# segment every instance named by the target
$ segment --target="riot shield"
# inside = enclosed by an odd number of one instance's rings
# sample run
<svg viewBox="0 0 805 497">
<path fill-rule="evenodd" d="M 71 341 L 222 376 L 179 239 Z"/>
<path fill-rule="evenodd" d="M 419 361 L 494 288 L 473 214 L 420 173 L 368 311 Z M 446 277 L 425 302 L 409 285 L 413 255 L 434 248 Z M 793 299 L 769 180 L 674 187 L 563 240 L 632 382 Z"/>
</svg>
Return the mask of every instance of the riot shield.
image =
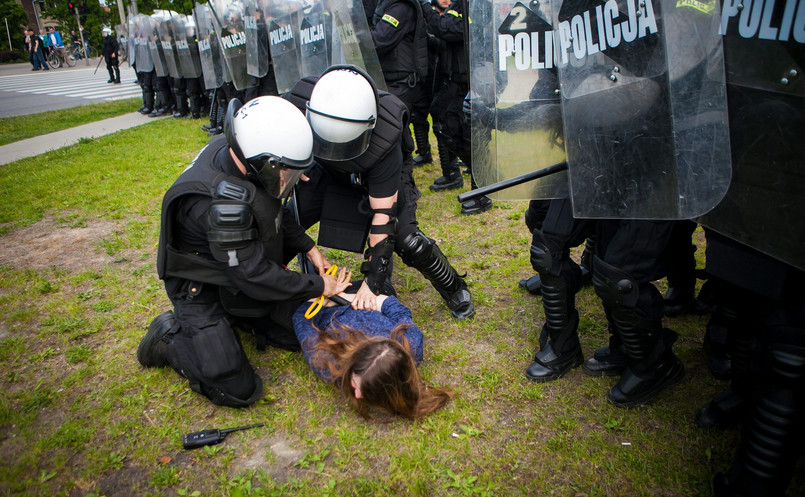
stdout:
<svg viewBox="0 0 805 497">
<path fill-rule="evenodd" d="M 247 44 L 244 17 L 244 4 L 239 0 L 209 0 L 215 30 L 219 35 L 220 44 L 228 70 L 231 76 L 232 82 L 236 89 L 241 90 L 248 88 L 253 83 L 247 71 Z"/>
<path fill-rule="evenodd" d="M 135 16 L 129 14 L 127 21 L 127 43 L 126 47 L 127 51 L 127 56 L 130 66 L 134 67 L 137 61 L 136 59 L 137 53 L 137 38 L 139 34 L 136 25 Z"/>
<path fill-rule="evenodd" d="M 154 70 L 154 65 L 149 45 L 149 37 L 151 30 L 150 18 L 144 14 L 139 14 L 134 17 L 134 22 L 136 35 L 135 40 L 135 48 L 137 65 L 136 70 L 139 72 L 147 73 Z"/>
<path fill-rule="evenodd" d="M 338 36 L 333 36 L 333 49 L 330 64 L 351 64 L 364 69 L 374 81 L 378 89 L 382 91 L 388 91 L 385 82 L 361 0 L 323 0 L 332 17 L 335 30 Z"/>
<path fill-rule="evenodd" d="M 563 0 L 553 6 L 555 63 L 559 69 L 570 186 L 575 216 L 585 218 L 682 219 L 698 216 L 712 209 L 725 194 L 731 173 L 722 44 L 718 35 L 719 13 L 716 1 L 688 2 L 663 0 Z"/>
<path fill-rule="evenodd" d="M 300 5 L 299 0 L 267 0 L 265 13 L 268 29 L 268 44 L 272 59 L 277 87 L 279 93 L 288 92 L 301 77 L 299 48 L 297 42 L 299 24 L 297 15 Z"/>
<path fill-rule="evenodd" d="M 761 19 L 762 2 L 747 3 L 739 10 L 737 2 L 725 2 L 721 27 L 724 43 L 733 167 L 732 181 L 726 196 L 718 206 L 699 220 L 704 226 L 805 271 L 805 138 L 805 26 L 802 3 L 799 2 L 799 21 L 791 23 L 797 1 L 776 2 L 774 9 L 763 10 L 763 23 L 752 21 Z"/>
<path fill-rule="evenodd" d="M 553 58 L 550 12 L 543 11 L 550 5 L 535 2 L 475 0 L 469 4 L 470 68 L 470 86 L 473 90 L 471 123 L 473 174 L 478 185 L 482 187 L 563 162 L 565 158 L 559 89 Z M 500 199 L 540 199 L 568 197 L 568 174 L 564 171 L 497 192 L 494 196 Z"/>
<path fill-rule="evenodd" d="M 208 4 L 201 5 L 197 3 L 194 9 L 200 62 L 204 78 L 205 88 L 211 90 L 219 87 L 224 83 L 223 75 L 223 71 L 226 67 L 224 62 L 222 53 L 219 46 L 218 36 L 213 27 L 211 13 Z"/>
<path fill-rule="evenodd" d="M 186 78 L 197 78 L 202 76 L 202 72 L 196 36 L 196 26 L 193 18 L 184 15 L 176 14 L 172 16 L 172 28 L 174 37 L 174 41 L 181 69 L 182 76 Z"/>
<path fill-rule="evenodd" d="M 173 78 L 183 78 L 181 65 L 174 37 L 173 25 L 173 21 L 172 17 L 178 14 L 168 11 L 156 11 L 152 18 L 158 19 L 158 32 L 169 76 Z"/>
<path fill-rule="evenodd" d="M 257 78 L 262 78 L 267 74 L 269 65 L 267 37 L 265 15 L 263 10 L 260 5 L 263 0 L 243 0 L 244 6 L 244 19 L 246 35 L 247 49 L 247 70 L 248 74 Z"/>
<path fill-rule="evenodd" d="M 321 75 L 330 65 L 330 61 L 332 33 L 332 26 L 331 17 L 324 7 L 323 0 L 303 0 L 298 16 L 299 20 L 299 48 L 301 57 L 300 64 L 301 76 Z"/>
<path fill-rule="evenodd" d="M 167 63 L 163 48 L 159 34 L 159 26 L 161 19 L 150 17 L 147 22 L 149 26 L 148 33 L 148 46 L 153 62 L 157 77 L 165 77 L 169 76 Z"/>
</svg>

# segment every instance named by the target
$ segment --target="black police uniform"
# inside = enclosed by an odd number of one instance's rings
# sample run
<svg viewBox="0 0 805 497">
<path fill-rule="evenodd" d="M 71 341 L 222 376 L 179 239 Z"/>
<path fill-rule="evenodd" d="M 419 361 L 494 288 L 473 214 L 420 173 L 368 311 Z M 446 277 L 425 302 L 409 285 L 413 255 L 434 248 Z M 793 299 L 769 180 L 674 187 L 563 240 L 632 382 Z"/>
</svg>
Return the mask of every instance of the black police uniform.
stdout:
<svg viewBox="0 0 805 497">
<path fill-rule="evenodd" d="M 399 194 L 394 209 L 373 211 L 388 215 L 391 219 L 388 225 L 381 226 L 371 225 L 371 232 L 389 236 L 374 247 L 367 247 L 365 254 L 366 261 L 361 268 L 369 288 L 376 294 L 388 290 L 387 281 L 390 277 L 392 253 L 396 252 L 406 264 L 417 269 L 430 281 L 446 302 L 453 316 L 458 319 L 474 316 L 474 307 L 467 286 L 433 240 L 429 239 L 418 227 L 416 216 L 416 202 L 420 195 L 413 178 L 410 151 L 413 147 L 408 133 L 402 133 L 408 127 L 408 111 L 400 100 L 392 94 L 380 92 L 377 121 L 367 150 L 357 158 L 344 161 L 328 161 L 316 157 L 317 166 L 311 171 L 310 181 L 298 183 L 296 192 L 301 226 L 308 228 L 324 217 L 328 218 L 344 208 L 328 208 L 328 202 L 334 185 L 341 185 L 341 192 L 353 185 L 359 184 L 361 189 L 352 195 L 364 199 L 357 215 L 356 227 L 348 229 L 343 219 L 337 220 L 341 227 L 338 231 L 358 240 L 365 239 L 372 213 L 366 197 L 383 198 Z M 317 78 L 305 77 L 284 97 L 303 110 Z M 320 244 L 322 231 L 320 227 Z"/>
<path fill-rule="evenodd" d="M 283 266 L 295 253 L 309 251 L 315 244 L 293 220 L 283 216 L 281 203 L 240 172 L 231 156 L 226 137 L 220 136 L 212 139 L 195 160 L 166 193 L 163 203 L 157 270 L 174 307 L 174 317 L 167 312 L 155 320 L 138 351 L 138 359 L 145 366 L 169 365 L 189 380 L 192 389 L 210 398 L 214 403 L 236 407 L 246 406 L 259 399 L 262 387 L 260 379 L 249 365 L 232 324 L 254 333 L 274 345 L 289 349 L 298 349 L 290 317 L 300 303 L 323 293 L 324 283 L 322 277 L 292 272 Z"/>
<path fill-rule="evenodd" d="M 455 156 L 461 157 L 465 164 L 470 164 L 470 136 L 464 136 L 463 115 L 463 101 L 469 90 L 469 85 L 463 13 L 463 3 L 454 1 L 441 15 L 428 3 L 422 3 L 422 9 L 428 30 L 440 40 L 437 65 L 435 75 L 434 96 L 431 106 L 434 133 L 437 138 L 442 174 L 430 188 L 436 191 L 463 187 L 463 180 Z"/>
<path fill-rule="evenodd" d="M 119 60 L 119 53 L 118 55 L 119 44 L 113 35 L 104 36 L 102 54 L 105 60 L 106 66 L 110 77 L 108 83 L 121 83 L 120 79 Z"/>
</svg>

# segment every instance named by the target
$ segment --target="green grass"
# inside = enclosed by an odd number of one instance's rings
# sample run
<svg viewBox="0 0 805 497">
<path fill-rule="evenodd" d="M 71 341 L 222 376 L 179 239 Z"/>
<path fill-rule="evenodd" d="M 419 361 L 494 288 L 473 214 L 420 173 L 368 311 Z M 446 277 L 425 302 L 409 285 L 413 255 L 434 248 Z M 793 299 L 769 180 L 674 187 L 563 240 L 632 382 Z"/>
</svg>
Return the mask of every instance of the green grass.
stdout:
<svg viewBox="0 0 805 497">
<path fill-rule="evenodd" d="M 208 495 L 255 496 L 415 495 L 486 496 L 490 495 L 707 496 L 712 475 L 730 465 L 738 434 L 701 431 L 693 422 L 695 411 L 726 385 L 708 376 L 700 343 L 706 318 L 685 316 L 664 321 L 681 334 L 676 349 L 689 371 L 686 380 L 645 407 L 627 410 L 612 407 L 604 397 L 614 379 L 585 377 L 579 369 L 550 384 L 532 384 L 522 375 L 531 359 L 544 318 L 539 298 L 520 291 L 516 281 L 531 274 L 528 252 L 529 237 L 522 219 L 527 202 L 498 201 L 490 212 L 470 218 L 460 216 L 454 192 L 435 194 L 426 188 L 440 172 L 435 164 L 414 171 L 423 194 L 417 213 L 424 233 L 437 240 L 458 271 L 465 272 L 477 306 L 477 316 L 469 322 L 454 323 L 439 296 L 420 274 L 396 259 L 394 282 L 425 335 L 425 358 L 419 372 L 434 384 L 451 388 L 457 396 L 442 410 L 418 422 L 383 418 L 367 424 L 334 389 L 316 378 L 300 354 L 274 349 L 258 352 L 252 337 L 243 336 L 245 351 L 264 381 L 264 397 L 248 410 L 217 407 L 189 389 L 186 382 L 170 369 L 142 369 L 135 359 L 136 348 L 151 319 L 170 306 L 154 270 L 161 196 L 206 141 L 196 122 L 161 120 L 0 168 L 0 232 L 4 246 L 26 240 L 25 248 L 0 264 L 0 427 L 4 432 L 0 462 L 0 493 L 7 495 Z M 587 356 L 607 340 L 602 307 L 593 290 L 585 287 L 578 296 L 581 342 Z M 184 452 L 180 435 L 205 428 L 224 428 L 265 422 L 265 427 L 231 434 L 220 446 Z M 360 257 L 326 249 L 327 257 L 358 272 Z M 52 244 L 61 248 L 50 261 L 26 256 Z M 802 494 L 804 487 L 800 476 L 789 495 Z M 53 236 L 43 243 L 37 235 Z"/>
<path fill-rule="evenodd" d="M 0 145 L 4 145 L 25 139 L 46 134 L 124 114 L 134 112 L 141 104 L 141 100 L 136 98 L 86 105 L 66 109 L 56 110 L 35 114 L 7 117 L 0 120 Z"/>
</svg>

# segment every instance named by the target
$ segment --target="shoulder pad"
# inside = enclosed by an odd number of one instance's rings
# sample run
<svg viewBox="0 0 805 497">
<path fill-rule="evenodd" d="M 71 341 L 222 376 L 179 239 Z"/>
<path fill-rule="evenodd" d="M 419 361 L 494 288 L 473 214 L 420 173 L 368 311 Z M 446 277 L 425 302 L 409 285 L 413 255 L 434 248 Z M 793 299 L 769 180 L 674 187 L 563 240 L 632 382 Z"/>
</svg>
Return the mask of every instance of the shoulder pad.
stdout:
<svg viewBox="0 0 805 497">
<path fill-rule="evenodd" d="M 306 111 L 306 104 L 309 100 L 314 86 L 318 79 L 318 76 L 307 76 L 298 81 L 291 90 L 283 94 L 282 97 L 292 103 L 304 114 Z"/>
</svg>

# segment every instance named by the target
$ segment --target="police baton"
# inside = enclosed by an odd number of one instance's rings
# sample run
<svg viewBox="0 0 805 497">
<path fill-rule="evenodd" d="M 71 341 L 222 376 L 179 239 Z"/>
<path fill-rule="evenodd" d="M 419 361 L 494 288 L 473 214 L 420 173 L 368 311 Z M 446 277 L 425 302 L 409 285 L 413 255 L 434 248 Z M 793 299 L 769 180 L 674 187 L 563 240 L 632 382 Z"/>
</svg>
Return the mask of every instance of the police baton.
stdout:
<svg viewBox="0 0 805 497">
<path fill-rule="evenodd" d="M 563 171 L 568 169 L 567 162 L 561 162 L 533 172 L 527 173 L 492 184 L 459 194 L 457 198 L 460 203 L 475 200 L 485 195 L 493 193 L 509 188 L 540 178 Z"/>
<path fill-rule="evenodd" d="M 104 59 L 105 58 L 101 56 L 100 58 L 99 56 L 99 61 L 93 73 L 94 76 L 96 74 L 99 67 L 101 63 Z"/>
</svg>

